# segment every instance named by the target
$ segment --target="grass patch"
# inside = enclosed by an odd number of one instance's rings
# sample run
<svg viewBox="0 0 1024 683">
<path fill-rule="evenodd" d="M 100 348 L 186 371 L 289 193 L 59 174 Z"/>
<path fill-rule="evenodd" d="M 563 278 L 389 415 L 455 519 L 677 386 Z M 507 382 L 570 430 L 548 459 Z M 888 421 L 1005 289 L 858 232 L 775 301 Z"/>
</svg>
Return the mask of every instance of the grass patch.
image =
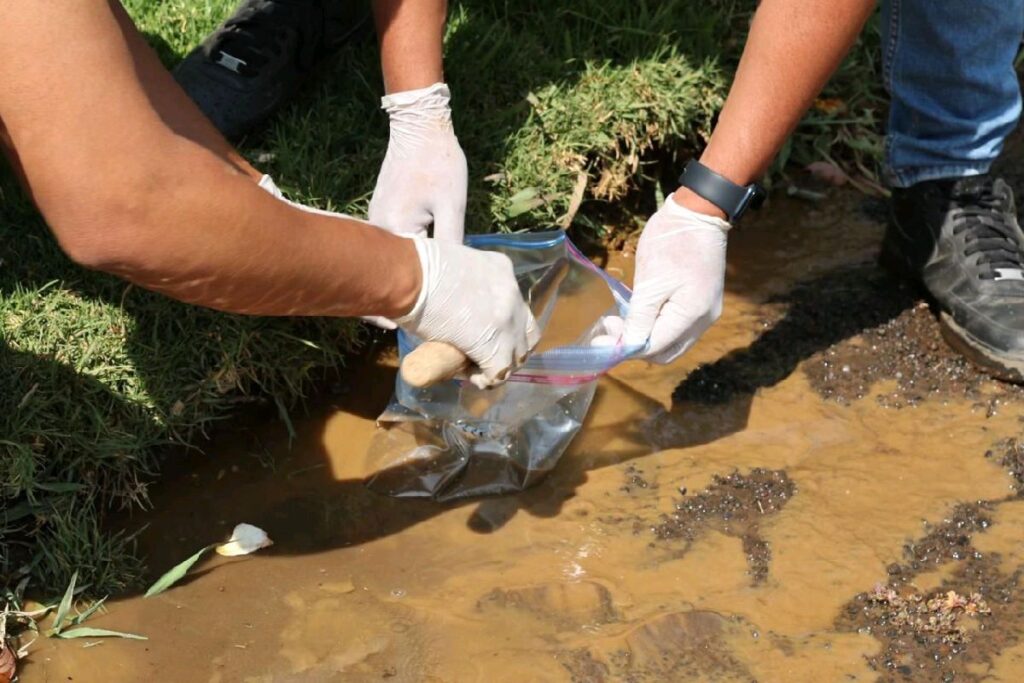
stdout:
<svg viewBox="0 0 1024 683">
<path fill-rule="evenodd" d="M 0 174 L 0 586 L 29 570 L 36 590 L 59 592 L 75 573 L 98 596 L 137 584 L 141 568 L 128 537 L 103 532 L 107 511 L 147 504 L 147 487 L 158 472 L 161 446 L 198 444 L 208 428 L 246 402 L 269 399 L 291 407 L 324 370 L 338 365 L 356 337 L 356 326 L 346 321 L 255 318 L 226 315 L 177 303 L 74 266 L 65 258 L 8 172 Z M 446 70 L 454 94 L 455 124 L 470 163 L 469 231 L 511 230 L 560 225 L 602 234 L 604 212 L 627 198 L 638 220 L 652 209 L 659 177 L 686 153 L 701 148 L 723 99 L 754 3 L 725 0 L 610 0 L 539 1 L 455 0 L 446 38 Z M 295 199 L 363 216 L 387 142 L 387 123 L 378 106 L 381 89 L 377 52 L 370 38 L 344 49 L 300 98 L 242 148 Z M 873 29 L 825 95 L 842 101 L 842 108 L 819 107 L 787 146 L 782 158 L 801 162 L 831 157 L 870 176 L 878 151 L 879 81 Z M 128 0 L 127 7 L 166 63 L 172 64 L 231 12 L 235 0 Z"/>
</svg>

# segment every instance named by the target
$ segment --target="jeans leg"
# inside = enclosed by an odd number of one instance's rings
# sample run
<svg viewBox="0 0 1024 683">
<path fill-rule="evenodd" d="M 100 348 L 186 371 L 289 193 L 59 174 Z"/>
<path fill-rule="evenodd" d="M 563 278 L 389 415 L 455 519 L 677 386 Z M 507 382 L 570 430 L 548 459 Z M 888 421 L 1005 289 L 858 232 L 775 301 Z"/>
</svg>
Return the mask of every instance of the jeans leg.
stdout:
<svg viewBox="0 0 1024 683">
<path fill-rule="evenodd" d="M 1013 65 L 1024 30 L 1024 0 L 883 0 L 883 56 L 885 85 L 891 97 L 885 153 L 886 179 L 893 187 L 906 187 L 925 180 L 985 174 L 1001 151 L 1005 138 L 1017 124 L 1021 111 L 1021 92 Z"/>
</svg>

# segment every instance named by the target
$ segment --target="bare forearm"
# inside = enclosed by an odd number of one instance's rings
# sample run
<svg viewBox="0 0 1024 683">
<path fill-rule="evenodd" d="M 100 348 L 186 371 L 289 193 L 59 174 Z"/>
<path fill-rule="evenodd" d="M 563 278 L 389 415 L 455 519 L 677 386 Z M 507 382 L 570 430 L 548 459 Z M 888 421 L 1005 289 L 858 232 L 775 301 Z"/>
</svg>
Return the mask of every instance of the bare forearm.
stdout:
<svg viewBox="0 0 1024 683">
<path fill-rule="evenodd" d="M 325 316 L 380 315 L 394 318 L 411 310 L 420 286 L 420 267 L 413 243 L 361 222 L 312 214 L 293 208 L 266 193 L 246 177 L 226 169 L 217 169 L 218 161 L 209 162 L 215 168 L 200 170 L 192 157 L 193 179 L 174 178 L 173 189 L 148 196 L 128 215 L 135 219 L 94 225 L 95 234 L 74 236 L 90 243 L 88 264 L 179 300 L 231 312 L 267 315 L 320 315 Z M 88 232 L 90 225 L 76 227 Z"/>
<path fill-rule="evenodd" d="M 360 223 L 310 214 L 286 205 L 255 185 L 258 174 L 225 142 L 173 82 L 114 0 L 71 2 L 40 0 L 32 3 L 0 3 L 0 142 L 68 255 L 87 266 L 116 273 L 137 284 L 192 303 L 239 313 L 325 315 L 376 314 L 393 317 L 409 311 L 420 288 L 419 261 L 412 243 Z M 54 43 L 67 47 L 44 60 L 36 58 Z"/>
<path fill-rule="evenodd" d="M 444 80 L 442 62 L 442 42 L 446 11 L 446 0 L 374 0 L 374 13 L 380 43 L 382 70 L 386 92 L 390 93 L 423 88 Z"/>
<path fill-rule="evenodd" d="M 874 0 L 763 0 L 756 13 L 736 77 L 716 127 L 700 161 L 737 184 L 748 184 L 761 176 L 825 83 L 849 50 L 875 5 Z M 678 202 L 705 213 L 722 213 L 686 189 L 680 189 L 675 196 Z"/>
</svg>

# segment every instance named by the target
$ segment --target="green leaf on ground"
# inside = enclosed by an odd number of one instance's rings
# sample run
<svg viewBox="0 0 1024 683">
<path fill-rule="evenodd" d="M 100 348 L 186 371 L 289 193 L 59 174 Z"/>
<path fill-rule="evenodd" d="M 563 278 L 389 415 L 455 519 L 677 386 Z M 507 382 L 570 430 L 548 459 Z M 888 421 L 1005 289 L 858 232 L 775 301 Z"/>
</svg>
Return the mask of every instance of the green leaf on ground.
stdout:
<svg viewBox="0 0 1024 683">
<path fill-rule="evenodd" d="M 91 627 L 78 627 L 57 634 L 57 637 L 64 639 L 83 638 L 87 638 L 94 637 L 98 638 L 105 637 L 113 637 L 137 640 L 148 640 L 147 637 L 135 634 Z"/>
<path fill-rule="evenodd" d="M 49 632 L 50 635 L 59 635 L 65 624 L 66 619 L 74 600 L 74 592 L 78 574 L 76 570 L 72 576 L 69 584 L 58 608 L 52 627 Z"/>
<path fill-rule="evenodd" d="M 83 623 L 91 616 L 102 607 L 108 596 L 105 597 L 97 601 L 84 611 L 72 620 L 71 624 L 77 626 Z"/>
<path fill-rule="evenodd" d="M 217 544 L 211 544 L 201 549 L 192 556 L 174 567 L 158 579 L 145 593 L 145 597 L 151 597 L 163 592 L 182 579 L 193 565 L 208 551 L 214 548 Z"/>
</svg>

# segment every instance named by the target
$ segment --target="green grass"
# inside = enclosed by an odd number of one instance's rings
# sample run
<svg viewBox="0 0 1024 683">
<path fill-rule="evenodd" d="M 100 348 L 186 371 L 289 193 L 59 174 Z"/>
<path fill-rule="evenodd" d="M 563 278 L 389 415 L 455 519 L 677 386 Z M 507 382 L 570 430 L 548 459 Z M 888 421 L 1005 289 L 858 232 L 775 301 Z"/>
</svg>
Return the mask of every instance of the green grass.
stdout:
<svg viewBox="0 0 1024 683">
<path fill-rule="evenodd" d="M 104 532 L 104 519 L 111 510 L 146 505 L 148 485 L 158 473 L 160 448 L 171 444 L 198 445 L 211 425 L 251 400 L 269 400 L 290 408 L 326 369 L 339 365 L 356 336 L 355 326 L 344 321 L 267 319 L 231 316 L 182 305 L 69 264 L 9 174 L 0 174 L 0 585 L 30 572 L 37 590 L 58 592 L 76 571 L 93 594 L 113 593 L 137 582 L 141 566 L 128 538 Z M 658 182 L 704 143 L 725 93 L 753 4 L 736 0 L 609 0 L 539 1 L 453 0 L 446 44 L 447 78 L 453 89 L 455 126 L 470 162 L 469 231 L 510 230 L 563 225 L 601 235 L 612 214 L 624 229 L 634 229 L 653 206 Z M 378 109 L 381 86 L 375 46 L 370 39 L 345 49 L 291 107 L 243 149 L 295 199 L 363 215 L 387 141 L 386 121 Z M 870 177 L 877 156 L 879 103 L 875 31 L 871 31 L 826 94 L 844 99 L 844 112 L 811 114 L 782 157 L 800 162 L 832 157 Z M 172 64 L 232 10 L 228 0 L 130 0 L 127 7 L 167 64 Z"/>
</svg>

